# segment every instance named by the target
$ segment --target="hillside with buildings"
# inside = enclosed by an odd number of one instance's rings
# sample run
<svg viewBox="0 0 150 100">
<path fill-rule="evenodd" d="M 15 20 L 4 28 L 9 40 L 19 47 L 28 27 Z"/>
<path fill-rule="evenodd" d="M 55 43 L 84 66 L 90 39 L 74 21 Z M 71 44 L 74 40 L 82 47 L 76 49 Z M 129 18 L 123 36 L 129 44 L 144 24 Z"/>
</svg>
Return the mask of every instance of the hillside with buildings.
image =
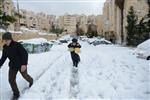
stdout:
<svg viewBox="0 0 150 100">
<path fill-rule="evenodd" d="M 16 31 L 20 31 L 21 28 L 26 28 L 30 30 L 36 30 L 40 32 L 48 33 L 54 28 L 63 30 L 64 33 L 74 34 L 83 35 L 87 35 L 92 34 L 87 32 L 91 31 L 89 30 L 89 26 L 91 26 L 92 30 L 95 30 L 97 34 L 104 37 L 108 40 L 110 40 L 115 43 L 122 44 L 126 44 L 127 33 L 126 26 L 128 25 L 127 20 L 127 18 L 128 12 L 131 6 L 133 6 L 137 15 L 139 21 L 148 14 L 149 8 L 148 4 L 146 0 L 105 0 L 104 4 L 102 12 L 104 12 L 100 15 L 94 15 L 76 14 L 72 15 L 67 13 L 61 16 L 51 15 L 48 14 L 43 12 L 36 13 L 28 9 L 18 9 L 18 5 L 17 7 L 14 6 L 14 2 L 11 0 L 2 0 L 1 3 L 1 10 L 7 15 L 11 15 L 16 17 L 17 21 L 14 23 L 10 23 L 9 27 L 8 25 L 8 30 Z M 19 14 L 20 16 L 21 17 L 16 16 Z M 32 32 L 28 32 L 28 33 L 32 33 L 33 31 Z M 21 31 L 26 32 L 22 30 L 21 30 Z"/>
</svg>

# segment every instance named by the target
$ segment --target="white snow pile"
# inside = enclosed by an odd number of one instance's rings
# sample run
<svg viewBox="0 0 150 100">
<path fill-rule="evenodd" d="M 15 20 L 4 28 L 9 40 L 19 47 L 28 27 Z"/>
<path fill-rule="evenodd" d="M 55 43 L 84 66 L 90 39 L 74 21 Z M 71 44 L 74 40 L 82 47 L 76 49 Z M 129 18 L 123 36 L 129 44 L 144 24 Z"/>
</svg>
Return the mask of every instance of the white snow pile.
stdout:
<svg viewBox="0 0 150 100">
<path fill-rule="evenodd" d="M 48 41 L 46 39 L 42 38 L 34 38 L 36 39 L 23 40 L 19 40 L 19 42 L 21 42 L 31 44 L 37 44 L 48 43 Z"/>
</svg>

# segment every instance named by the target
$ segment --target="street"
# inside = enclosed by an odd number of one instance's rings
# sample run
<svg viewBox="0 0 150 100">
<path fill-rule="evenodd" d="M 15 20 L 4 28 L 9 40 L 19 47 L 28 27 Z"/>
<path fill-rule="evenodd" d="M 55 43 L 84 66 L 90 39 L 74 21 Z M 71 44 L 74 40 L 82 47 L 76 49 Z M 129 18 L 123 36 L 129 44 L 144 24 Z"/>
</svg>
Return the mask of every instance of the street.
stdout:
<svg viewBox="0 0 150 100">
<path fill-rule="evenodd" d="M 28 90 L 28 83 L 22 79 L 22 77 L 20 74 L 17 78 L 17 82 L 21 92 L 21 96 L 19 100 L 36 100 L 69 99 L 119 99 L 117 100 L 124 99 L 133 99 L 147 100 L 150 95 L 149 86 L 150 88 L 149 79 L 149 61 L 142 59 L 136 58 L 136 55 L 134 55 L 134 48 L 123 47 L 116 45 L 104 45 L 94 46 L 90 45 L 85 42 L 81 42 L 82 47 L 80 55 L 81 59 L 78 70 L 74 69 L 72 63 L 69 51 L 67 51 L 67 44 L 60 45 L 56 45 L 52 48 L 50 52 L 39 54 L 30 54 L 29 59 L 28 72 L 33 76 L 34 80 L 34 85 Z M 8 82 L 8 76 L 7 78 L 8 70 L 7 64 L 6 62 L 0 71 L 1 84 L 0 84 L 2 88 L 0 93 L 1 97 L 1 100 L 9 100 L 12 94 Z"/>
</svg>

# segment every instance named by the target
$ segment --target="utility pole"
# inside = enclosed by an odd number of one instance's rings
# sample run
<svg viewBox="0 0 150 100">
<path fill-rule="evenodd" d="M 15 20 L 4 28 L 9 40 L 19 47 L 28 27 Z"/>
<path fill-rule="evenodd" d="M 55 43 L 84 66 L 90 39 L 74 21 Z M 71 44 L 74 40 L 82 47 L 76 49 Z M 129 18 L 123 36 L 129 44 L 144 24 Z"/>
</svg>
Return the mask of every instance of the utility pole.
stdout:
<svg viewBox="0 0 150 100">
<path fill-rule="evenodd" d="M 2 25 L 2 21 L 3 11 L 3 0 L 1 0 L 0 3 L 0 25 Z"/>
<path fill-rule="evenodd" d="M 19 4 L 18 0 L 17 1 L 17 9 L 18 17 L 17 30 L 18 32 L 20 29 L 20 11 Z"/>
</svg>

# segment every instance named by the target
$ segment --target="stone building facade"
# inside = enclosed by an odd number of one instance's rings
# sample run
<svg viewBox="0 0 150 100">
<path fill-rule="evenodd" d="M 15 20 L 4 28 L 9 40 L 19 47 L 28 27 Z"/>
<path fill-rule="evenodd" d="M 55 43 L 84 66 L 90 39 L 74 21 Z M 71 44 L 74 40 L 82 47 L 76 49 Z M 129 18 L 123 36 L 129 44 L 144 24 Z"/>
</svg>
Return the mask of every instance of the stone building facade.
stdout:
<svg viewBox="0 0 150 100">
<path fill-rule="evenodd" d="M 126 30 L 127 22 L 127 18 L 128 12 L 131 6 L 133 6 L 135 11 L 138 16 L 138 21 L 140 21 L 144 16 L 148 14 L 148 7 L 147 0 L 106 0 L 105 4 L 104 2 L 103 13 L 103 31 L 104 29 L 103 33 L 107 39 L 115 38 L 116 42 L 117 43 L 122 44 L 126 44 L 126 40 L 127 34 Z"/>
</svg>

